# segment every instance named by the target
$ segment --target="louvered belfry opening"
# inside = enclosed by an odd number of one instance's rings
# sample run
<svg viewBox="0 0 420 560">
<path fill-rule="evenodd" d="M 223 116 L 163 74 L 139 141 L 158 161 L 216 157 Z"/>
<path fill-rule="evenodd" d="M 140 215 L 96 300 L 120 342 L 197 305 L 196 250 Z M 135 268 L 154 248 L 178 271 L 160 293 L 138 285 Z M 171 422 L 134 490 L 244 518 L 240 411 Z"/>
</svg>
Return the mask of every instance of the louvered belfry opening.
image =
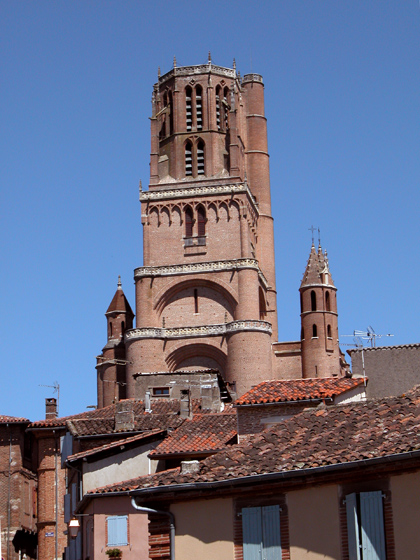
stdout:
<svg viewBox="0 0 420 560">
<path fill-rule="evenodd" d="M 197 210 L 197 216 L 198 232 L 197 232 L 199 237 L 205 236 L 206 224 L 206 216 L 204 207 L 200 205 Z"/>
<path fill-rule="evenodd" d="M 193 233 L 193 213 L 191 208 L 187 207 L 185 211 L 185 233 L 186 237 L 192 237 Z"/>
</svg>

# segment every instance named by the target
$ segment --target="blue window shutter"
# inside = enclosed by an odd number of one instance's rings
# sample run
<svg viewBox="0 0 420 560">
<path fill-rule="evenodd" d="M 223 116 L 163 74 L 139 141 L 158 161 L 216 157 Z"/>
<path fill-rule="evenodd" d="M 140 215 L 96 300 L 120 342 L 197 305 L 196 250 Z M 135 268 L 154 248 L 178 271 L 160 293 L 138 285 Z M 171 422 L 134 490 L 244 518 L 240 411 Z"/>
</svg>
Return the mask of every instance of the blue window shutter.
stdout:
<svg viewBox="0 0 420 560">
<path fill-rule="evenodd" d="M 262 560 L 262 521 L 261 508 L 258 507 L 242 508 L 243 547 L 243 560 Z"/>
<path fill-rule="evenodd" d="M 127 525 L 127 515 L 123 516 L 111 516 L 107 518 L 107 525 L 108 539 L 107 546 L 123 546 L 128 544 Z"/>
<path fill-rule="evenodd" d="M 365 492 L 360 493 L 361 528 L 362 540 L 363 560 L 386 560 L 384 526 L 382 495 L 381 491 Z"/>
<path fill-rule="evenodd" d="M 263 552 L 262 554 L 263 560 L 281 560 L 280 522 L 280 509 L 278 505 L 274 505 L 272 506 L 266 506 L 262 508 L 263 548 Z"/>
<path fill-rule="evenodd" d="M 348 542 L 349 560 L 360 560 L 360 552 L 359 529 L 359 524 L 357 510 L 357 497 L 355 493 L 353 493 L 346 496 L 346 512 L 347 522 Z"/>
</svg>

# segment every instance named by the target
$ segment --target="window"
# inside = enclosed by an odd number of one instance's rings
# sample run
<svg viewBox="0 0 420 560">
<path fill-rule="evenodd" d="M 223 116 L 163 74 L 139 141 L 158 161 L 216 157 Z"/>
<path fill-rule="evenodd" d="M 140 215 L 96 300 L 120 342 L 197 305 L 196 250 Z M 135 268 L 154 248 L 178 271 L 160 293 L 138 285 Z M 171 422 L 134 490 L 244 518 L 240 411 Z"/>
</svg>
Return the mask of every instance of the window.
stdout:
<svg viewBox="0 0 420 560">
<path fill-rule="evenodd" d="M 331 325 L 328 325 L 327 328 L 327 336 L 328 338 L 332 338 L 332 334 Z"/>
<path fill-rule="evenodd" d="M 311 293 L 311 311 L 316 311 L 317 307 L 316 306 L 316 296 L 315 291 L 312 290 Z"/>
<path fill-rule="evenodd" d="M 221 130 L 221 98 L 220 100 L 221 94 L 221 87 L 217 85 L 216 92 L 216 121 L 218 130 Z"/>
<path fill-rule="evenodd" d="M 277 560 L 281 559 L 280 519 L 280 509 L 279 505 L 270 505 L 272 506 L 242 508 L 242 515 L 243 547 L 243 560 Z"/>
<path fill-rule="evenodd" d="M 317 326 L 314 324 L 312 328 L 312 338 L 317 338 Z"/>
<path fill-rule="evenodd" d="M 107 546 L 121 546 L 128 545 L 128 532 L 127 528 L 128 524 L 128 515 L 122 515 L 120 516 L 113 516 L 107 517 Z"/>
<path fill-rule="evenodd" d="M 228 121 L 229 107 L 228 100 L 229 90 L 227 86 L 224 88 L 223 105 L 223 110 L 224 120 L 223 124 L 224 126 L 224 130 L 228 130 Z"/>
<path fill-rule="evenodd" d="M 386 560 L 384 521 L 382 497 L 382 491 L 376 491 L 372 492 L 366 492 L 354 493 L 347 495 L 345 500 L 346 504 L 347 529 L 348 533 L 348 551 L 350 560 Z"/>
<path fill-rule="evenodd" d="M 193 233 L 193 213 L 191 208 L 187 207 L 185 211 L 185 236 L 188 237 L 192 237 Z"/>
<path fill-rule="evenodd" d="M 196 95 L 196 118 L 197 130 L 202 130 L 202 90 L 201 86 L 197 86 L 195 91 Z"/>
<path fill-rule="evenodd" d="M 153 396 L 160 397 L 169 397 L 169 387 L 154 387 L 152 390 Z"/>
<path fill-rule="evenodd" d="M 330 295 L 328 291 L 327 291 L 325 295 L 326 311 L 330 311 Z"/>
<path fill-rule="evenodd" d="M 200 205 L 197 210 L 197 218 L 198 232 L 198 236 L 205 236 L 206 220 L 205 210 L 203 206 Z"/>
<path fill-rule="evenodd" d="M 200 175 L 204 175 L 205 173 L 204 151 L 204 142 L 200 140 L 197 145 L 197 174 Z"/>
<path fill-rule="evenodd" d="M 185 91 L 186 91 L 186 127 L 187 131 L 191 131 L 192 127 L 192 91 L 191 87 L 187 87 Z"/>
<path fill-rule="evenodd" d="M 198 304 L 198 290 L 196 289 L 194 289 L 194 313 L 197 314 L 199 313 Z"/>
<path fill-rule="evenodd" d="M 193 172 L 192 167 L 192 146 L 191 142 L 187 142 L 185 146 L 185 175 L 188 176 L 192 176 Z"/>
</svg>

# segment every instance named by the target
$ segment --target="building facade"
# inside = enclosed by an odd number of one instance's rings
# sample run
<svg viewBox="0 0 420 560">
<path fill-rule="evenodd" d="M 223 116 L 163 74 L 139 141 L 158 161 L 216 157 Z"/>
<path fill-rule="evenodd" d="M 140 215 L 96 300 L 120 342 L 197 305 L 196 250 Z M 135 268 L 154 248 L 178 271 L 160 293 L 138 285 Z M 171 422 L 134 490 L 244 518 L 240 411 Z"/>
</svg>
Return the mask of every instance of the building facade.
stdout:
<svg viewBox="0 0 420 560">
<path fill-rule="evenodd" d="M 259 73 L 240 76 L 235 67 L 225 68 L 214 65 L 209 57 L 207 64 L 184 67 L 174 66 L 169 72 L 159 77 L 152 94 L 150 177 L 148 191 L 140 190 L 141 212 L 143 228 L 143 266 L 135 269 L 134 276 L 136 292 L 136 326 L 131 328 L 132 312 L 122 292 L 120 309 L 115 308 L 115 295 L 108 312 L 108 343 L 98 360 L 98 406 L 106 406 L 122 395 L 128 398 L 145 398 L 144 376 L 150 381 L 155 373 L 202 370 L 216 370 L 224 380 L 229 395 L 233 400 L 264 380 L 276 378 L 341 376 L 344 372 L 339 353 L 335 288 L 330 276 L 326 254 L 312 250 L 301 288 L 302 310 L 302 321 L 305 337 L 293 343 L 277 343 L 277 313 L 273 226 L 263 80 Z M 311 308 L 311 295 L 316 291 L 319 308 Z M 110 308 L 118 328 L 110 331 Z M 313 325 L 317 326 L 317 333 L 313 336 Z"/>
</svg>

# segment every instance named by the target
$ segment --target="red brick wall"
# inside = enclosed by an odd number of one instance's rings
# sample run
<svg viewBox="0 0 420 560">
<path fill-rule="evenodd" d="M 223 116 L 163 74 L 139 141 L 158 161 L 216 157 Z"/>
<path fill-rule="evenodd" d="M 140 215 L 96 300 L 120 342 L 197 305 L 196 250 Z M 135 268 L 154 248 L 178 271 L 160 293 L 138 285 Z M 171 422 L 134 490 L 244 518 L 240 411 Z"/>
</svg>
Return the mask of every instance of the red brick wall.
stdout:
<svg viewBox="0 0 420 560">
<path fill-rule="evenodd" d="M 26 424 L 12 424 L 8 426 L 3 423 L 0 427 L 0 509 L 2 557 L 6 560 L 18 560 L 19 554 L 15 552 L 12 542 L 17 530 L 23 529 L 36 532 L 36 504 L 34 499 L 36 490 L 36 474 L 29 468 L 30 464 L 24 457 L 24 443 L 25 437 L 30 438 L 29 434 L 25 436 Z M 9 542 L 6 540 L 9 535 Z"/>
</svg>

